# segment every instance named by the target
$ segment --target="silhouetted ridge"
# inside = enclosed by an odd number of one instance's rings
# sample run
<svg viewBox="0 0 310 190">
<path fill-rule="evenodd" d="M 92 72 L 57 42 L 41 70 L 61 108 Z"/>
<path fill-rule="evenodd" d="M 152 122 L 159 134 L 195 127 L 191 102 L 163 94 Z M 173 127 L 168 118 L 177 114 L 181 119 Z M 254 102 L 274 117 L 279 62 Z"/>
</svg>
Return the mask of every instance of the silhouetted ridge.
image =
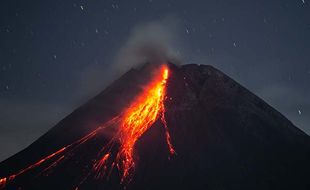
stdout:
<svg viewBox="0 0 310 190">
<path fill-rule="evenodd" d="M 136 145 L 135 154 L 137 163 L 133 180 L 127 185 L 126 189 L 207 189 L 211 190 L 224 189 L 310 189 L 310 182 L 308 178 L 310 169 L 310 140 L 309 136 L 296 127 L 280 113 L 254 94 L 220 71 L 211 66 L 191 64 L 179 66 L 169 63 L 170 74 L 167 83 L 167 97 L 165 101 L 165 115 L 171 136 L 171 140 L 177 154 L 169 159 L 163 124 L 158 120 L 141 138 Z M 22 169 L 64 146 L 71 143 L 87 134 L 116 115 L 129 104 L 149 80 L 156 65 L 146 64 L 139 68 L 130 70 L 95 97 L 74 111 L 36 141 L 28 147 L 0 164 L 0 177 L 9 175 Z M 48 176 L 39 175 L 44 166 L 39 167 L 16 179 L 16 181 L 8 185 L 5 189 L 17 189 L 21 186 L 23 190 L 56 189 L 61 190 L 74 189 L 91 167 L 90 163 L 102 145 L 109 141 L 109 132 L 88 142 L 77 150 L 71 158 L 56 166 Z M 117 169 L 113 169 L 109 179 L 94 180 L 87 177 L 79 189 L 97 190 L 108 189 L 123 189 Z"/>
</svg>

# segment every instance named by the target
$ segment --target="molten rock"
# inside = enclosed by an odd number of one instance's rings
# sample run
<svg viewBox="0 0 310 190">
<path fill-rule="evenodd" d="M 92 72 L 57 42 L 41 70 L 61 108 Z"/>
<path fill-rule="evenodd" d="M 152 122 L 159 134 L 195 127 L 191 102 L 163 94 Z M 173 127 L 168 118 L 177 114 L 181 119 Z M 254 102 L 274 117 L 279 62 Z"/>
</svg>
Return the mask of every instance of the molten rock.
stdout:
<svg viewBox="0 0 310 190">
<path fill-rule="evenodd" d="M 155 65 L 148 64 L 137 70 L 131 70 L 97 96 L 76 110 L 27 148 L 0 164 L 0 189 L 70 189 L 191 189 L 309 189 L 310 185 L 308 178 L 310 153 L 310 138 L 278 112 L 227 76 L 210 66 L 186 65 L 179 67 L 171 64 Z"/>
</svg>

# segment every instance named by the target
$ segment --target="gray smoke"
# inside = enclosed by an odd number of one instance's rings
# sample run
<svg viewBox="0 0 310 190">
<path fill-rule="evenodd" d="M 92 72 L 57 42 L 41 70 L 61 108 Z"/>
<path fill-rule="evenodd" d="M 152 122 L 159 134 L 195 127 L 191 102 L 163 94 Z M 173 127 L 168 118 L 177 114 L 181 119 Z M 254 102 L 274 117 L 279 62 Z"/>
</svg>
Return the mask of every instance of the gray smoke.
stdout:
<svg viewBox="0 0 310 190">
<path fill-rule="evenodd" d="M 180 47 L 178 36 L 178 20 L 173 18 L 170 18 L 161 20 L 138 24 L 131 31 L 128 39 L 120 49 L 115 58 L 115 63 L 116 69 L 121 72 L 127 71 L 129 69 L 148 62 L 153 63 L 160 63 L 170 61 L 177 64 L 181 62 L 181 59 L 179 51 L 176 47 Z"/>
<path fill-rule="evenodd" d="M 175 64 L 181 64 L 181 60 L 182 60 L 180 52 L 184 46 L 179 38 L 180 26 L 179 20 L 173 17 L 141 23 L 133 26 L 124 42 L 119 41 L 119 49 L 115 54 L 114 58 L 108 62 L 112 62 L 112 64 L 108 66 L 104 64 L 93 65 L 88 67 L 80 74 L 76 93 L 79 99 L 77 104 L 81 104 L 100 92 L 113 81 L 132 68 L 134 68 L 146 63 L 161 63 L 169 61 Z"/>
</svg>

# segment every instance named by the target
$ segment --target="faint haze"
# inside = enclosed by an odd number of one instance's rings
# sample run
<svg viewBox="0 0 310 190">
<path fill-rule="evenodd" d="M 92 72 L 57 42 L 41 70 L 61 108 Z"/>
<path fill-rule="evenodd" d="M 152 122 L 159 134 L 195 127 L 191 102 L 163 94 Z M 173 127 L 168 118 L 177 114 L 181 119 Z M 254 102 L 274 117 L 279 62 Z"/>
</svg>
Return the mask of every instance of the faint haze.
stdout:
<svg viewBox="0 0 310 190">
<path fill-rule="evenodd" d="M 127 70 L 144 62 L 159 62 L 167 59 L 173 62 L 204 64 L 212 65 L 222 71 L 269 103 L 305 132 L 310 133 L 310 61 L 310 1 L 277 0 L 247 1 L 198 1 L 194 3 L 187 0 L 143 1 L 139 0 L 125 1 L 75 1 L 71 0 L 37 1 L 26 1 L 4 0 L 0 7 L 0 154 L 0 161 L 23 149 L 71 112 L 104 89 Z"/>
<path fill-rule="evenodd" d="M 176 64 L 180 63 L 181 59 L 181 55 L 176 48 L 181 45 L 180 40 L 178 36 L 180 26 L 179 25 L 179 19 L 171 17 L 165 19 L 147 22 L 142 23 L 138 24 L 131 29 L 128 39 L 120 49 L 115 58 L 115 64 L 116 68 L 122 72 L 129 70 L 131 68 L 135 67 L 139 64 L 142 64 L 147 62 L 154 63 L 160 63 L 170 61 Z"/>
<path fill-rule="evenodd" d="M 131 27 L 124 41 L 119 41 L 119 48 L 112 54 L 114 54 L 109 62 L 112 64 L 107 67 L 103 64 L 88 67 L 81 73 L 79 82 L 77 88 L 81 103 L 85 101 L 101 91 L 113 81 L 129 70 L 145 63 L 153 63 L 158 64 L 169 61 L 175 64 L 181 64 L 182 59 L 185 55 L 184 51 L 180 52 L 180 50 L 186 49 L 179 36 L 180 27 L 180 21 L 177 17 L 167 16 L 162 19 L 140 22 Z"/>
</svg>

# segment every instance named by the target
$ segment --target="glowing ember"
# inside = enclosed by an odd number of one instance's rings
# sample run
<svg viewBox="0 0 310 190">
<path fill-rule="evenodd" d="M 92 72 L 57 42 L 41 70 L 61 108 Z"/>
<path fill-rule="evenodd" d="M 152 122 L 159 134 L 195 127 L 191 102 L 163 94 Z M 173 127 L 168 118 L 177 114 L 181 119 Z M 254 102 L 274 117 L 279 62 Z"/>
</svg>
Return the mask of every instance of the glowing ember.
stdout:
<svg viewBox="0 0 310 190">
<path fill-rule="evenodd" d="M 94 168 L 97 172 L 97 176 L 98 178 L 103 176 L 106 175 L 106 170 L 107 168 L 106 163 L 108 159 L 110 156 L 110 154 L 108 153 L 104 155 L 94 166 Z M 101 169 L 104 168 L 104 170 Z"/>
<path fill-rule="evenodd" d="M 0 180 L 0 189 L 5 187 L 6 185 L 7 178 L 6 177 L 1 179 Z"/>
<path fill-rule="evenodd" d="M 144 90 L 130 105 L 130 106 L 117 116 L 113 118 L 87 135 L 71 144 L 64 147 L 22 170 L 21 170 L 15 174 L 0 179 L 0 189 L 4 188 L 7 184 L 12 181 L 18 176 L 32 169 L 41 165 L 47 161 L 53 159 L 55 160 L 44 168 L 40 175 L 50 170 L 56 166 L 68 157 L 72 156 L 73 151 L 83 144 L 97 135 L 106 128 L 112 126 L 119 126 L 119 127 L 114 137 L 112 137 L 109 143 L 105 145 L 99 153 L 99 158 L 96 159 L 93 165 L 93 170 L 97 179 L 106 176 L 108 177 L 116 165 L 121 175 L 121 181 L 122 183 L 130 181 L 134 171 L 135 166 L 134 157 L 134 147 L 138 139 L 159 119 L 161 120 L 165 129 L 166 140 L 171 154 L 175 153 L 174 149 L 170 140 L 170 136 L 164 114 L 165 112 L 164 101 L 166 94 L 166 85 L 169 74 L 168 66 L 162 65 L 160 69 L 160 74 L 154 77 L 154 79 L 146 86 Z M 77 189 L 89 177 L 92 171 L 87 174 L 76 188 Z M 117 142 L 119 145 L 117 151 L 113 154 L 111 151 Z M 54 158 L 57 156 L 56 160 Z"/>
<path fill-rule="evenodd" d="M 26 168 L 21 170 L 15 174 L 13 174 L 8 177 L 0 178 L 0 189 L 4 188 L 8 182 L 12 181 L 13 180 L 18 176 L 21 175 L 26 172 L 34 168 L 39 166 L 43 163 L 49 160 L 57 155 L 58 155 L 64 151 L 65 151 L 66 147 L 63 148 L 51 154 L 35 163 L 31 165 Z"/>
</svg>

